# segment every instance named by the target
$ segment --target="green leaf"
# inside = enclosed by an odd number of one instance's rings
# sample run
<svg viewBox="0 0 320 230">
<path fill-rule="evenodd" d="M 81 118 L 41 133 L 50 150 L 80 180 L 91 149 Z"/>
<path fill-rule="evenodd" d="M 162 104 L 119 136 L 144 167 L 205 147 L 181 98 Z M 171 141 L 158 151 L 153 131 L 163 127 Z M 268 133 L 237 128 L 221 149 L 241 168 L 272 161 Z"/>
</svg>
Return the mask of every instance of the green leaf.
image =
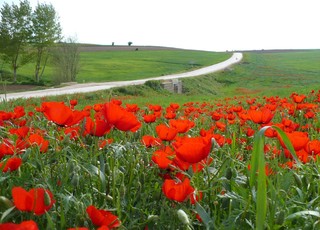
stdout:
<svg viewBox="0 0 320 230">
<path fill-rule="evenodd" d="M 105 175 L 100 169 L 95 166 L 91 164 L 89 164 L 85 167 L 87 170 L 91 175 L 94 174 L 98 175 L 100 179 L 102 188 L 102 192 L 105 192 L 106 188 L 106 182 Z"/>
<path fill-rule="evenodd" d="M 300 167 L 301 165 L 300 161 L 299 160 L 291 143 L 289 139 L 283 130 L 280 130 L 282 129 L 276 126 L 270 126 L 274 129 L 275 129 L 280 136 L 284 143 L 286 147 L 289 151 L 292 156 L 296 162 L 297 167 Z"/>
<path fill-rule="evenodd" d="M 48 212 L 45 213 L 47 220 L 47 229 L 55 229 L 55 225 L 52 219 L 52 218 Z"/>
<path fill-rule="evenodd" d="M 304 210 L 306 211 L 300 211 L 292 214 L 286 217 L 286 220 L 295 219 L 293 218 L 301 217 L 307 215 L 309 215 L 320 218 L 320 212 L 316 211 L 308 210 Z"/>
<path fill-rule="evenodd" d="M 3 222 L 8 215 L 15 209 L 15 206 L 12 207 L 8 209 L 4 212 L 3 213 L 0 220 L 0 223 L 4 223 Z"/>
<path fill-rule="evenodd" d="M 214 221 L 201 205 L 197 202 L 196 201 L 196 205 L 195 208 L 197 213 L 198 213 L 206 227 L 206 229 L 214 229 Z"/>
</svg>

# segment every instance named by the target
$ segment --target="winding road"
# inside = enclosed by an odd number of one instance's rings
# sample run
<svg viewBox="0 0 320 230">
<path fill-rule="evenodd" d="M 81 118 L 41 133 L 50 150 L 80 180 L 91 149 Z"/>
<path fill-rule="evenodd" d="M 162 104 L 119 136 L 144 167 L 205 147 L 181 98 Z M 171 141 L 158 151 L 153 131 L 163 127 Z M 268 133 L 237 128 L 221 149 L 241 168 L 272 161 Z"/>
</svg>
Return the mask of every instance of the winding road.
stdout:
<svg viewBox="0 0 320 230">
<path fill-rule="evenodd" d="M 222 62 L 206 67 L 192 71 L 178 74 L 167 75 L 163 76 L 144 79 L 129 81 L 106 82 L 104 83 L 91 83 L 75 84 L 67 86 L 60 88 L 52 88 L 43 90 L 29 91 L 13 93 L 5 94 L 0 94 L 0 101 L 7 100 L 22 98 L 42 97 L 67 94 L 82 93 L 92 92 L 111 88 L 118 87 L 133 85 L 139 85 L 143 84 L 147 81 L 152 80 L 164 80 L 181 78 L 192 77 L 198 76 L 206 74 L 220 71 L 228 67 L 241 61 L 243 56 L 242 53 L 233 53 L 233 55 L 228 59 Z"/>
</svg>

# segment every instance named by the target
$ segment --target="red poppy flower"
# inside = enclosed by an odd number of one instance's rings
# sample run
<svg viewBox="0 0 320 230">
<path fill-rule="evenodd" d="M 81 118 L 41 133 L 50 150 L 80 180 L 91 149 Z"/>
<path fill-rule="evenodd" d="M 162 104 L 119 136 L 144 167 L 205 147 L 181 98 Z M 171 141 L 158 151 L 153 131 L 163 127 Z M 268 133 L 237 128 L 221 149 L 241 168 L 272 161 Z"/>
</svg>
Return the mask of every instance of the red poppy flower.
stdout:
<svg viewBox="0 0 320 230">
<path fill-rule="evenodd" d="M 261 108 L 263 109 L 255 110 L 249 110 L 248 113 L 249 116 L 254 123 L 259 124 L 268 124 L 272 119 L 274 115 L 271 110 L 270 110 L 266 108 Z"/>
<path fill-rule="evenodd" d="M 71 99 L 70 101 L 70 105 L 73 109 L 78 103 L 78 101 L 74 99 Z"/>
<path fill-rule="evenodd" d="M 306 95 L 304 95 L 292 94 L 292 98 L 295 103 L 299 103 L 303 102 L 306 97 Z"/>
<path fill-rule="evenodd" d="M 176 128 L 175 129 L 179 132 L 177 133 L 185 133 L 189 131 L 190 129 L 194 127 L 195 123 L 191 121 L 186 119 L 187 120 L 178 119 L 176 120 L 171 120 L 169 121 L 170 127 Z"/>
<path fill-rule="evenodd" d="M 0 143 L 0 159 L 5 155 L 13 155 L 14 153 L 15 147 L 10 139 L 3 139 L 3 141 L 4 142 Z"/>
<path fill-rule="evenodd" d="M 9 130 L 10 134 L 14 134 L 21 138 L 23 138 L 27 136 L 30 130 L 30 128 L 26 126 L 22 126 L 22 127 L 15 129 L 16 128 L 12 128 Z"/>
<path fill-rule="evenodd" d="M 101 137 L 108 133 L 111 129 L 112 127 L 106 120 L 96 115 L 95 120 L 93 120 L 89 117 L 86 117 L 85 120 L 85 133 L 87 133 L 93 136 Z"/>
<path fill-rule="evenodd" d="M 156 126 L 156 132 L 160 139 L 165 141 L 169 141 L 173 140 L 176 136 L 177 134 L 177 130 L 175 128 L 169 127 L 164 124 L 158 124 L 160 125 Z"/>
<path fill-rule="evenodd" d="M 13 158 L 9 158 L 7 161 L 3 162 L 0 162 L 0 170 L 3 170 L 1 171 L 6 172 L 10 170 L 10 171 L 14 171 L 18 169 L 22 163 L 22 160 L 21 159 L 16 157 L 11 157 Z"/>
<path fill-rule="evenodd" d="M 0 224 L 0 230 L 37 230 L 39 229 L 36 223 L 32 220 L 28 221 L 24 221 L 19 224 L 13 223 L 6 223 Z"/>
<path fill-rule="evenodd" d="M 226 124 L 222 122 L 216 121 L 218 122 L 215 122 L 216 125 L 218 129 L 222 132 L 224 132 L 226 128 Z"/>
<path fill-rule="evenodd" d="M 254 136 L 255 132 L 255 130 L 249 127 L 248 127 L 246 128 L 245 129 L 246 134 L 249 138 L 250 137 Z"/>
<path fill-rule="evenodd" d="M 140 109 L 137 104 L 126 104 L 126 110 L 129 112 L 135 113 L 139 111 Z"/>
<path fill-rule="evenodd" d="M 173 111 L 169 111 L 163 116 L 167 119 L 174 119 L 176 117 L 176 113 L 172 112 Z"/>
<path fill-rule="evenodd" d="M 73 140 L 74 139 L 75 139 L 80 136 L 80 126 L 76 126 L 72 127 L 68 127 L 64 129 L 64 131 L 65 135 L 69 135 L 69 138 Z"/>
<path fill-rule="evenodd" d="M 153 162 L 157 164 L 160 169 L 165 169 L 169 168 L 169 165 L 172 164 L 172 160 L 173 160 L 175 154 L 173 150 L 168 146 L 167 146 L 163 149 L 161 149 L 156 151 L 152 154 L 152 158 L 151 158 Z"/>
<path fill-rule="evenodd" d="M 313 141 L 309 141 L 306 146 L 307 147 L 305 147 L 308 154 L 312 155 L 316 155 L 320 154 L 320 140 L 311 140 Z"/>
<path fill-rule="evenodd" d="M 281 122 L 282 126 L 283 125 L 282 127 L 285 132 L 290 132 L 295 131 L 299 128 L 300 124 L 296 123 L 293 121 L 289 119 L 283 118 Z"/>
<path fill-rule="evenodd" d="M 24 107 L 20 106 L 18 106 L 14 108 L 14 112 L 12 117 L 13 119 L 17 119 L 22 117 L 26 114 L 25 113 Z"/>
<path fill-rule="evenodd" d="M 123 108 L 118 105 L 111 102 L 110 103 L 106 103 L 104 106 L 104 114 L 107 121 L 109 123 L 114 126 L 118 129 L 122 131 L 129 131 L 134 132 L 138 130 L 141 126 L 141 124 L 133 113 L 127 111 Z"/>
<path fill-rule="evenodd" d="M 41 108 L 41 110 L 47 119 L 61 126 L 71 126 L 80 123 L 80 122 L 84 117 L 84 113 L 80 111 L 72 110 L 62 102 L 43 102 Z"/>
<path fill-rule="evenodd" d="M 149 105 L 149 109 L 155 112 L 160 112 L 162 109 L 163 108 L 159 105 Z"/>
<path fill-rule="evenodd" d="M 160 138 L 156 138 L 152 136 L 148 135 L 144 135 L 143 137 L 142 135 L 142 139 L 141 141 L 147 148 L 155 146 L 158 146 L 162 144 L 162 140 Z"/>
<path fill-rule="evenodd" d="M 212 163 L 213 159 L 212 157 L 207 158 L 209 159 L 205 159 L 197 163 L 195 163 L 191 165 L 192 167 L 192 169 L 194 173 L 201 172 L 205 166 L 210 165 Z"/>
<path fill-rule="evenodd" d="M 104 104 L 94 104 L 93 108 L 95 112 L 99 112 L 103 110 L 104 106 Z"/>
<path fill-rule="evenodd" d="M 49 144 L 49 141 L 45 140 L 41 135 L 37 134 L 31 134 L 28 139 L 30 144 L 30 145 L 34 145 L 34 144 L 39 146 L 40 148 L 40 152 L 43 153 L 47 152 Z"/>
<path fill-rule="evenodd" d="M 304 115 L 305 118 L 310 119 L 314 118 L 315 117 L 315 113 L 312 111 L 307 111 Z"/>
<path fill-rule="evenodd" d="M 13 114 L 10 112 L 0 111 L 0 121 L 4 121 L 9 120 L 11 119 Z"/>
<path fill-rule="evenodd" d="M 178 110 L 180 107 L 180 105 L 176 103 L 170 103 L 169 107 L 174 110 Z"/>
<path fill-rule="evenodd" d="M 22 154 L 24 150 L 25 150 L 31 146 L 29 141 L 27 140 L 29 139 L 22 139 L 20 138 L 16 140 L 15 148 L 15 152 L 19 154 Z"/>
<path fill-rule="evenodd" d="M 163 182 L 162 190 L 164 194 L 168 199 L 173 200 L 179 202 L 183 202 L 188 199 L 193 192 L 194 192 L 194 188 L 191 186 L 190 181 L 188 178 L 186 178 L 181 182 L 176 182 L 175 180 L 171 179 L 165 179 L 164 184 Z"/>
<path fill-rule="evenodd" d="M 111 99 L 111 103 L 121 106 L 119 105 L 122 105 L 122 101 L 117 99 Z"/>
<path fill-rule="evenodd" d="M 210 137 L 185 137 L 179 139 L 173 143 L 173 146 L 176 152 L 176 156 L 182 160 L 189 163 L 197 163 L 209 156 L 212 144 L 211 139 Z"/>
<path fill-rule="evenodd" d="M 48 190 L 41 188 L 35 188 L 30 190 L 29 192 L 20 187 L 14 187 L 12 190 L 12 195 L 14 203 L 14 204 L 18 210 L 31 212 L 37 215 L 41 215 L 43 214 L 51 208 L 55 202 L 53 198 L 53 194 Z"/>
<path fill-rule="evenodd" d="M 171 165 L 175 167 L 172 167 L 173 171 L 176 168 L 178 168 L 183 171 L 187 171 L 190 167 L 191 165 L 192 167 L 192 164 L 184 161 L 179 158 L 177 156 L 175 157 L 174 158 L 171 164 Z"/>
<path fill-rule="evenodd" d="M 143 118 L 145 123 L 150 123 L 155 122 L 155 121 L 157 117 L 153 114 L 146 114 L 148 115 L 144 115 Z"/>
<path fill-rule="evenodd" d="M 98 144 L 99 148 L 99 149 L 103 149 L 107 144 L 109 144 L 113 143 L 113 139 L 107 139 L 103 140 L 99 140 Z"/>
<path fill-rule="evenodd" d="M 201 191 L 194 191 L 190 196 L 190 203 L 192 204 L 196 204 L 196 202 L 198 202 L 202 200 L 203 196 L 203 192 Z"/>
<path fill-rule="evenodd" d="M 296 131 L 295 131 L 291 133 L 285 133 L 289 139 L 294 148 L 295 151 L 298 151 L 304 148 L 307 144 L 309 142 L 308 133 Z M 281 137 L 279 135 L 278 137 L 283 148 L 287 148 L 286 147 Z"/>
<path fill-rule="evenodd" d="M 106 210 L 102 210 L 98 209 L 94 206 L 90 205 L 92 206 L 88 206 L 86 210 L 91 220 L 94 225 L 99 227 L 104 226 L 106 226 L 111 229 L 119 227 L 121 224 L 121 223 L 118 219 L 118 217 L 114 215 L 110 212 Z"/>
</svg>

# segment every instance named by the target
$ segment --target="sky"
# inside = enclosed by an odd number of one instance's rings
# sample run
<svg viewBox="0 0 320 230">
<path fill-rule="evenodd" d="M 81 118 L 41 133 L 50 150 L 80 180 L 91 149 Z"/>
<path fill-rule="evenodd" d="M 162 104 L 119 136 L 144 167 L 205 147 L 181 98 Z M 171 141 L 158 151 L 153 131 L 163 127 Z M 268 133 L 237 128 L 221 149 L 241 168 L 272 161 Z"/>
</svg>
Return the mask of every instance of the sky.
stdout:
<svg viewBox="0 0 320 230">
<path fill-rule="evenodd" d="M 319 0 L 28 0 L 34 9 L 38 2 L 52 4 L 58 14 L 65 38 L 71 37 L 82 43 L 111 45 L 113 41 L 115 45 L 127 45 L 130 40 L 133 45 L 142 45 L 163 46 L 197 50 L 220 51 L 275 49 L 320 49 L 320 25 Z M 4 2 L 18 4 L 20 0 L 0 0 L 0 8 Z"/>
</svg>

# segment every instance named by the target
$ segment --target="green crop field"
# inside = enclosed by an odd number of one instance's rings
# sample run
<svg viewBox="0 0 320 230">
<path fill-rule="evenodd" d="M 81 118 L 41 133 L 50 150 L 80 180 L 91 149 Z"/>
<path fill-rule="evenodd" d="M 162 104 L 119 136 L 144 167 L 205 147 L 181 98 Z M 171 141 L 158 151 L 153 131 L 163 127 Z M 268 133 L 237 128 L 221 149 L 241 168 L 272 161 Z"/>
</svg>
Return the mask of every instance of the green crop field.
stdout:
<svg viewBox="0 0 320 230">
<path fill-rule="evenodd" d="M 211 65 L 228 59 L 231 55 L 230 53 L 222 53 L 199 51 L 182 51 L 178 50 L 174 51 L 170 50 L 144 50 L 142 51 L 119 51 L 97 52 L 85 52 L 81 53 L 81 70 L 77 79 L 78 82 L 85 82 L 89 81 L 94 82 L 129 80 L 141 79 L 150 77 L 154 77 L 193 70 L 194 69 Z"/>
</svg>

